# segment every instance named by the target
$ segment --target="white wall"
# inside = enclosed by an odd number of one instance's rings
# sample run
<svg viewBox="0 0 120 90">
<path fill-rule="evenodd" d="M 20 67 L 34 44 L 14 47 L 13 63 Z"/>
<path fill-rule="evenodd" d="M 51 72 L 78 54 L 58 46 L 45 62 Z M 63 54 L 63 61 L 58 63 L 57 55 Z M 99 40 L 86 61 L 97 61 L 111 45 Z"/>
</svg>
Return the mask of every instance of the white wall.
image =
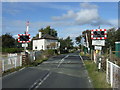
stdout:
<svg viewBox="0 0 120 90">
<path fill-rule="evenodd" d="M 33 40 L 33 50 L 42 50 L 42 49 L 45 50 L 45 49 L 44 45 L 45 47 L 44 43 L 44 39 L 39 39 L 41 40 Z M 36 48 L 37 46 L 37 49 Z"/>
<path fill-rule="evenodd" d="M 50 45 L 50 43 L 54 43 L 58 44 L 58 40 L 54 40 L 46 39 L 41 39 L 39 40 L 33 40 L 33 50 L 43 50 L 41 49 L 46 50 L 47 49 L 47 45 Z M 55 49 L 59 48 L 59 46 L 57 47 L 55 47 Z M 37 49 L 34 48 L 37 47 Z M 43 49 L 42 47 L 43 45 Z"/>
</svg>

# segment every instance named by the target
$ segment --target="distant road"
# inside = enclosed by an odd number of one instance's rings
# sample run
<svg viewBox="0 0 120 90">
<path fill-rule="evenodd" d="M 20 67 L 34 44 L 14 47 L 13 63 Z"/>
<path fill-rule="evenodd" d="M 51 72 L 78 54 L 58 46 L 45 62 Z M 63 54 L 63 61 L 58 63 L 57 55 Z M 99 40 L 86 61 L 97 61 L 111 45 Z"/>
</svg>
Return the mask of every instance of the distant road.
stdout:
<svg viewBox="0 0 120 90">
<path fill-rule="evenodd" d="M 34 88 L 92 88 L 92 84 L 91 84 L 89 79 L 88 78 L 88 74 L 87 76 L 86 70 L 81 59 L 79 55 L 79 52 L 77 52 L 73 53 L 64 55 L 55 56 L 44 62 L 38 66 L 34 67 L 29 67 L 17 72 L 7 76 L 3 77 L 3 88 L 29 88 L 30 90 L 34 90 Z"/>
</svg>

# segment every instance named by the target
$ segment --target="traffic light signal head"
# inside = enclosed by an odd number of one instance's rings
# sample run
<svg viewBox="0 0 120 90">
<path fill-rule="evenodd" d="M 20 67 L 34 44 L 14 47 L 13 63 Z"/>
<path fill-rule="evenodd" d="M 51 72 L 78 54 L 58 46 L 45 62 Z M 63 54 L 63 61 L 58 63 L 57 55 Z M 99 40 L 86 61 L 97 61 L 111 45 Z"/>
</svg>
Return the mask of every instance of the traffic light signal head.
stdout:
<svg viewBox="0 0 120 90">
<path fill-rule="evenodd" d="M 30 34 L 18 34 L 18 42 L 21 43 L 26 43 L 30 42 Z"/>
<path fill-rule="evenodd" d="M 106 39 L 107 37 L 107 33 L 106 29 L 93 29 L 95 30 L 91 30 L 91 39 Z"/>
<path fill-rule="evenodd" d="M 25 35 L 26 36 L 20 36 L 20 41 L 29 41 L 29 36 Z"/>
<path fill-rule="evenodd" d="M 94 31 L 93 33 L 93 37 L 104 37 L 104 31 Z"/>
</svg>

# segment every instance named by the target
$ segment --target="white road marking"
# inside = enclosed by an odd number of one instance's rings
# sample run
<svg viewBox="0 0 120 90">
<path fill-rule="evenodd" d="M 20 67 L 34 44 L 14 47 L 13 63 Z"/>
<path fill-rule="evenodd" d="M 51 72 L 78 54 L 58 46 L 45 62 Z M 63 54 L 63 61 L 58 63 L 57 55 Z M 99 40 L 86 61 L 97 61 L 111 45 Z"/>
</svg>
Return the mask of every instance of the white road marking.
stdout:
<svg viewBox="0 0 120 90">
<path fill-rule="evenodd" d="M 47 74 L 43 79 L 44 80 L 40 80 L 42 81 L 34 88 L 38 88 L 46 79 L 50 76 L 51 72 Z"/>
<path fill-rule="evenodd" d="M 88 75 L 88 71 L 86 69 L 85 71 L 88 77 L 89 82 L 92 88 L 92 82 L 89 76 Z M 85 64 L 82 57 L 80 56 L 82 55 L 79 55 L 85 68 L 86 68 Z"/>
<path fill-rule="evenodd" d="M 80 56 L 82 55 L 79 55 L 81 59 L 84 66 L 85 68 L 85 64 L 82 57 Z"/>
<path fill-rule="evenodd" d="M 71 61 L 68 61 L 69 64 Z"/>
<path fill-rule="evenodd" d="M 61 65 L 65 58 L 66 58 L 70 55 L 65 56 L 62 60 L 61 58 L 61 60 L 57 67 L 58 69 L 60 65 Z"/>
<path fill-rule="evenodd" d="M 37 80 L 29 89 L 30 90 L 36 90 L 46 79 L 50 76 L 51 72 L 50 72 L 42 79 Z"/>
</svg>

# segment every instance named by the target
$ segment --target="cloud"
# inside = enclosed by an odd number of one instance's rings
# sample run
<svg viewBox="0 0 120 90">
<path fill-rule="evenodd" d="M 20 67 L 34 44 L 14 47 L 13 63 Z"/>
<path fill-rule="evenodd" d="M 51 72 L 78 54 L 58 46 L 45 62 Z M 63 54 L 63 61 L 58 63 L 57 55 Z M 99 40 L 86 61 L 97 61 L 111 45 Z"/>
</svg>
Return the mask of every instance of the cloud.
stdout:
<svg viewBox="0 0 120 90">
<path fill-rule="evenodd" d="M 97 9 L 83 9 L 76 13 L 77 15 L 77 17 L 75 19 L 76 23 L 81 25 L 84 24 L 88 24 L 94 21 L 96 21 L 100 18 L 99 17 Z"/>
<path fill-rule="evenodd" d="M 64 14 L 61 16 L 56 16 L 52 17 L 52 19 L 57 21 L 58 20 L 63 20 L 75 18 L 77 15 L 73 12 L 75 11 L 70 10 L 66 13 L 68 14 Z"/>
<path fill-rule="evenodd" d="M 72 20 L 73 21 L 73 25 L 82 25 L 89 24 L 94 26 L 103 25 L 113 25 L 116 23 L 111 23 L 111 21 L 110 20 L 106 20 L 102 18 L 101 17 L 98 12 L 98 6 L 90 3 L 80 3 L 80 10 L 76 12 L 71 10 L 69 11 L 67 11 L 67 13 L 60 16 L 56 16 L 52 17 L 52 20 L 57 21 L 65 21 L 66 20 L 71 21 Z"/>
<path fill-rule="evenodd" d="M 61 10 L 78 10 L 78 8 L 70 6 L 70 5 L 59 4 L 55 3 L 41 2 L 32 2 L 34 3 L 29 2 L 25 3 L 21 2 L 23 3 L 17 2 L 17 0 L 14 2 L 13 1 L 15 0 L 10 0 L 10 2 L 8 3 L 3 3 L 3 7 L 2 5 L 3 9 L 3 14 L 5 11 L 5 13 L 13 15 L 16 14 L 18 14 L 24 10 L 27 10 L 25 11 L 29 10 L 34 11 L 36 7 L 37 8 L 49 8 Z"/>
<path fill-rule="evenodd" d="M 93 4 L 87 3 L 88 2 L 84 3 L 80 3 L 80 6 L 85 9 L 94 9 L 98 8 L 98 6 Z"/>
<path fill-rule="evenodd" d="M 79 36 L 82 33 L 83 30 L 85 30 L 85 28 L 80 28 L 79 26 L 69 26 L 69 27 L 62 28 L 62 32 L 61 31 L 57 33 L 60 33 L 60 35 L 61 37 L 66 38 L 66 37 L 70 36 L 71 38 L 75 38 L 76 36 Z M 62 33 L 62 34 L 61 34 Z"/>
<path fill-rule="evenodd" d="M 108 21 L 110 22 L 110 23 L 116 27 L 117 25 L 118 27 L 118 19 L 112 19 Z"/>
</svg>

